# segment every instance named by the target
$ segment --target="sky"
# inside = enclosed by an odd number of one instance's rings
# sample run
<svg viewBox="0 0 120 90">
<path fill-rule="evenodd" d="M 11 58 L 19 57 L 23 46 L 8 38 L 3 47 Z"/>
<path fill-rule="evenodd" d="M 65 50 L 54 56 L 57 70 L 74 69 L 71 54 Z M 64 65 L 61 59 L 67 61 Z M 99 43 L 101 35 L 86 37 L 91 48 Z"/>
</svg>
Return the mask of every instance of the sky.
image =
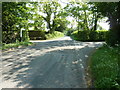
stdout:
<svg viewBox="0 0 120 90">
<path fill-rule="evenodd" d="M 98 24 L 104 28 L 104 29 L 109 30 L 110 27 L 109 22 L 106 22 L 108 18 L 106 17 L 102 19 L 100 23 L 99 21 Z"/>
</svg>

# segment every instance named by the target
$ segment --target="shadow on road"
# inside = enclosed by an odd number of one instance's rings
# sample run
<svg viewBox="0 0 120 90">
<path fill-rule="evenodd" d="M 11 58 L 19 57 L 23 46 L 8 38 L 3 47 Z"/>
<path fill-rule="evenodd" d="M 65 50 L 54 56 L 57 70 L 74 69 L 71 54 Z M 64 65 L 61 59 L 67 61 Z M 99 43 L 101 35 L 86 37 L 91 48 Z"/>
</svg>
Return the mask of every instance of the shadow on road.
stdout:
<svg viewBox="0 0 120 90">
<path fill-rule="evenodd" d="M 81 42 L 70 40 L 59 40 L 61 41 L 57 41 L 39 42 L 34 42 L 37 43 L 33 46 L 30 46 L 26 48 L 23 48 L 17 49 L 14 51 L 7 52 L 3 52 L 3 73 L 4 81 L 8 81 L 9 80 L 15 84 L 14 88 L 15 87 L 34 88 L 83 88 L 87 87 L 86 84 L 85 77 L 85 73 L 86 61 L 89 56 L 90 53 L 96 48 L 101 46 L 103 44 L 99 42 Z"/>
</svg>

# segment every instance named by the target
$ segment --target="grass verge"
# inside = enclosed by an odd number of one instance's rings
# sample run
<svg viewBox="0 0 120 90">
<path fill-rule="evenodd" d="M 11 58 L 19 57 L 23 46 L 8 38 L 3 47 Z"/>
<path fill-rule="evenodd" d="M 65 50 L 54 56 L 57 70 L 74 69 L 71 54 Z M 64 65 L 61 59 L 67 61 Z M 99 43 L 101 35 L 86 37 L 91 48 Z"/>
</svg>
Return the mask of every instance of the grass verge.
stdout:
<svg viewBox="0 0 120 90">
<path fill-rule="evenodd" d="M 105 45 L 104 46 L 95 51 L 96 52 L 92 55 L 91 60 L 90 66 L 90 70 L 92 74 L 92 77 L 94 81 L 94 84 L 95 88 L 116 88 L 120 89 L 120 56 L 119 58 L 120 54 L 120 47 L 109 47 Z"/>
<path fill-rule="evenodd" d="M 6 44 L 2 45 L 2 50 L 10 49 L 11 48 L 15 48 L 21 46 L 28 46 L 34 44 L 31 42 L 16 42 L 18 43 L 14 43 Z"/>
<path fill-rule="evenodd" d="M 51 34 L 47 34 L 46 37 L 47 40 L 54 39 L 61 37 L 65 36 L 64 35 L 63 33 L 56 31 L 55 31 Z"/>
</svg>

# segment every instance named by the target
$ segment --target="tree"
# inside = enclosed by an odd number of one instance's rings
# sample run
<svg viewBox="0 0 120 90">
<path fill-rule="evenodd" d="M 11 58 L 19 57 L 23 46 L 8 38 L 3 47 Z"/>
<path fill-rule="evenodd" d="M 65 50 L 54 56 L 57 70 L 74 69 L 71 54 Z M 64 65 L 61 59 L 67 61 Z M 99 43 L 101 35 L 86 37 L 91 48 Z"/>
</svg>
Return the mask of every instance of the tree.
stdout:
<svg viewBox="0 0 120 90">
<path fill-rule="evenodd" d="M 100 12 L 103 16 L 108 17 L 108 21 L 110 22 L 110 31 L 108 36 L 107 43 L 112 46 L 115 46 L 115 44 L 120 44 L 120 22 L 119 18 L 120 18 L 119 12 L 120 2 L 103 2 L 99 3 L 95 3 L 96 7 L 98 8 L 98 12 Z"/>
<path fill-rule="evenodd" d="M 91 19 L 92 17 L 91 22 L 91 26 L 93 27 L 90 29 L 94 31 L 98 29 L 96 28 L 100 25 L 97 24 L 98 20 L 103 18 L 102 14 L 99 12 L 98 13 L 98 9 L 95 5 L 95 3 L 89 2 L 88 5 L 89 3 L 90 7 L 89 9 L 90 9 L 92 13 L 92 15 Z"/>
<path fill-rule="evenodd" d="M 52 33 L 56 30 L 55 29 L 57 26 L 55 22 L 55 20 L 58 16 L 60 9 L 60 4 L 57 2 L 53 1 L 51 2 L 42 2 L 38 3 L 39 7 L 38 10 L 39 8 L 39 12 L 41 12 L 41 15 L 40 15 L 44 20 L 44 22 L 45 20 L 47 24 L 47 28 L 48 28 L 50 33 Z"/>
<path fill-rule="evenodd" d="M 91 22 L 94 20 L 90 18 L 90 15 L 93 14 L 89 7 L 88 3 L 82 3 L 84 2 L 76 3 L 72 2 L 68 4 L 64 9 L 66 10 L 65 13 L 70 16 L 75 18 L 77 23 L 78 23 L 77 27 L 79 32 L 80 29 L 86 30 L 90 30 Z"/>
<path fill-rule="evenodd" d="M 28 11 L 29 9 L 30 8 L 26 7 L 26 2 L 18 2 L 20 3 L 14 2 L 3 2 L 2 5 L 2 17 L 3 15 L 2 20 L 2 25 L 3 35 L 2 33 L 3 38 L 2 39 L 3 43 L 12 43 L 18 41 L 16 40 L 20 41 L 20 32 L 21 28 L 25 28 L 26 29 L 28 28 L 27 23 L 28 25 L 28 19 L 31 15 L 32 16 Z"/>
<path fill-rule="evenodd" d="M 118 15 L 117 10 L 117 6 L 118 8 L 117 2 L 102 2 L 100 3 L 94 3 L 98 10 L 98 12 L 99 12 L 104 16 L 109 18 L 108 21 L 110 21 L 110 28 L 115 27 L 113 26 L 117 24 L 117 13 Z"/>
<path fill-rule="evenodd" d="M 55 31 L 59 31 L 62 32 L 66 31 L 67 27 L 67 26 L 69 23 L 70 22 L 65 19 L 67 18 L 62 18 L 64 17 L 60 18 L 56 18 L 55 21 L 56 25 L 57 25 L 55 29 Z"/>
</svg>

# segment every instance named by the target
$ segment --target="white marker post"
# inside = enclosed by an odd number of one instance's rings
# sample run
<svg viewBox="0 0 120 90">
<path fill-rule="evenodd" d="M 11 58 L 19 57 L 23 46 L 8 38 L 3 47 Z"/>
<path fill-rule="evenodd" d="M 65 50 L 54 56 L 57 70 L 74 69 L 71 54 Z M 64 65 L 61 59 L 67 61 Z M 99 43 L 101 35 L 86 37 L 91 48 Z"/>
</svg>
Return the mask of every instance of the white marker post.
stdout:
<svg viewBox="0 0 120 90">
<path fill-rule="evenodd" d="M 22 42 L 22 38 L 23 36 L 22 31 L 26 29 L 22 28 L 20 31 L 20 37 Z"/>
</svg>

